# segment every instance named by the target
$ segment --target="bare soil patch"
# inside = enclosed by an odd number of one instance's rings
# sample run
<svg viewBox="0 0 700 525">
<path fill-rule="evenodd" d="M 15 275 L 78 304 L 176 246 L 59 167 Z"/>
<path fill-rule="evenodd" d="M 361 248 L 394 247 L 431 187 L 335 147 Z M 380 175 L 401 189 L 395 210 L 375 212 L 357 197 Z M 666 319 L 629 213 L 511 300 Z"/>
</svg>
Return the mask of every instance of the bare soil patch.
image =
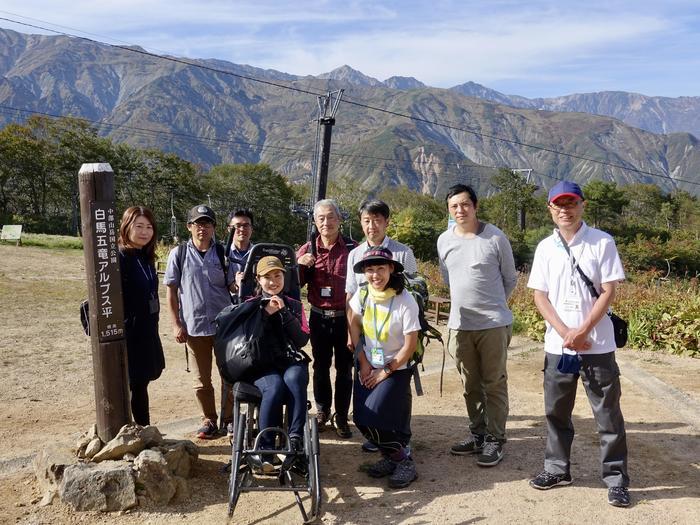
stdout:
<svg viewBox="0 0 700 525">
<path fill-rule="evenodd" d="M 412 443 L 420 478 L 406 490 L 390 491 L 383 480 L 371 480 L 358 467 L 377 458 L 361 451 L 358 431 L 350 441 L 339 440 L 329 433 L 322 434 L 321 466 L 324 501 L 324 523 L 655 523 L 696 523 L 700 510 L 700 442 L 697 431 L 675 412 L 673 400 L 653 395 L 623 373 L 623 410 L 627 423 L 634 504 L 630 509 L 615 509 L 605 502 L 606 491 L 599 478 L 598 438 L 585 395 L 580 387 L 575 414 L 577 435 L 572 456 L 574 485 L 541 493 L 530 488 L 526 480 L 541 469 L 544 440 L 541 376 L 542 352 L 538 345 L 516 338 L 509 364 L 511 406 L 505 460 L 491 470 L 477 467 L 473 458 L 450 456 L 448 447 L 466 433 L 466 418 L 459 380 L 448 357 L 443 396 L 438 392 L 440 348 L 433 346 L 428 351 L 423 383 L 427 395 L 414 398 Z M 121 514 L 78 513 L 60 502 L 44 508 L 37 505 L 40 496 L 30 468 L 23 468 L 43 445 L 52 440 L 71 442 L 94 421 L 93 379 L 89 342 L 82 334 L 77 315 L 79 301 L 86 296 L 82 252 L 0 246 L 0 361 L 3 373 L 0 390 L 0 523 L 86 523 L 153 524 L 226 522 L 227 478 L 219 473 L 230 451 L 226 438 L 205 442 L 194 439 L 197 411 L 189 376 L 185 371 L 182 347 L 174 343 L 166 316 L 161 325 L 167 368 L 151 388 L 152 421 L 172 434 L 193 439 L 201 448 L 190 501 L 158 512 L 134 511 Z M 620 356 L 696 400 L 700 397 L 700 360 L 625 351 Z M 291 494 L 243 494 L 233 520 L 237 523 L 298 523 L 300 519 Z"/>
</svg>

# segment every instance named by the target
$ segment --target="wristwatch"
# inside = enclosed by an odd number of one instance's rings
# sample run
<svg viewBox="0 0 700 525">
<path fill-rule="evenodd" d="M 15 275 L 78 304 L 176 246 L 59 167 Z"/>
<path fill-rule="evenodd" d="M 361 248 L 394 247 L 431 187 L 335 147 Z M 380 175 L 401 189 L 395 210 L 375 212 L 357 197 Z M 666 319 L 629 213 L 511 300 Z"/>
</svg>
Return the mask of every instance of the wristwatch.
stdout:
<svg viewBox="0 0 700 525">
<path fill-rule="evenodd" d="M 388 374 L 386 375 L 391 375 L 392 371 L 393 372 L 389 364 L 386 364 L 383 368 L 384 373 Z"/>
</svg>

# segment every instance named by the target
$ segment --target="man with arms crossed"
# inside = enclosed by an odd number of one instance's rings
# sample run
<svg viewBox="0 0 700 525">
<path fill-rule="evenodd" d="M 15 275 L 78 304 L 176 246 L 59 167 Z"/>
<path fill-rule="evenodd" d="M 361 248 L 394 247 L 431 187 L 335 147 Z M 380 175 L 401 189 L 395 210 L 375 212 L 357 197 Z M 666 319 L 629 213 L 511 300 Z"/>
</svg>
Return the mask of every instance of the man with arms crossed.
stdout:
<svg viewBox="0 0 700 525">
<path fill-rule="evenodd" d="M 534 289 L 535 304 L 546 322 L 544 378 L 544 395 L 547 438 L 543 471 L 529 483 L 534 488 L 542 490 L 572 483 L 570 472 L 570 455 L 574 432 L 572 417 L 579 375 L 589 399 L 600 437 L 603 482 L 608 486 L 608 501 L 612 506 L 629 507 L 626 434 L 619 401 L 621 394 L 619 371 L 615 358 L 616 347 L 612 323 L 607 313 L 615 295 L 617 283 L 625 278 L 624 272 L 613 238 L 606 233 L 587 226 L 582 219 L 585 204 L 583 193 L 577 183 L 562 180 L 549 191 L 549 207 L 553 221 L 559 229 L 537 245 L 528 287 Z M 578 270 L 577 264 L 599 293 L 597 300 L 592 296 Z"/>
<path fill-rule="evenodd" d="M 448 350 L 454 359 L 463 383 L 470 433 L 467 438 L 451 447 L 451 453 L 455 455 L 478 454 L 477 464 L 486 467 L 495 466 L 502 460 L 508 407 L 507 372 L 506 368 L 507 352 L 511 337 L 513 316 L 507 305 L 507 300 L 516 285 L 517 277 L 511 246 L 504 233 L 493 225 L 479 221 L 477 217 L 478 204 L 476 194 L 470 186 L 458 184 L 449 188 L 446 200 L 449 213 L 456 225 L 440 235 L 437 246 L 443 280 L 450 286 L 451 307 L 448 323 Z"/>
</svg>

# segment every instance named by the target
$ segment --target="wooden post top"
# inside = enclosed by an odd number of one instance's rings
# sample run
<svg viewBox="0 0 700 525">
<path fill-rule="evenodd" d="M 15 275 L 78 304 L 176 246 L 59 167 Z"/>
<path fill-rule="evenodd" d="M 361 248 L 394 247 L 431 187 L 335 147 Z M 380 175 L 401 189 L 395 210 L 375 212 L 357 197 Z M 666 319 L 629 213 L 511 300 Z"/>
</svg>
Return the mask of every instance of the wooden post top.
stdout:
<svg viewBox="0 0 700 525">
<path fill-rule="evenodd" d="M 87 174 L 92 173 L 96 173 L 113 172 L 110 163 L 83 163 L 79 171 L 79 175 Z"/>
</svg>

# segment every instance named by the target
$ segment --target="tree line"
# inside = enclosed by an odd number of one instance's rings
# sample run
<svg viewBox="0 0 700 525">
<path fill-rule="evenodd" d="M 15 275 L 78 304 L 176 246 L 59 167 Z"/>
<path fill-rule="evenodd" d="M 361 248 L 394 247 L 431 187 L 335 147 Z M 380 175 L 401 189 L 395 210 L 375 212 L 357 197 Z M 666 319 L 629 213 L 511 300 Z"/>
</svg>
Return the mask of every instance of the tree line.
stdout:
<svg viewBox="0 0 700 525">
<path fill-rule="evenodd" d="M 75 235 L 80 231 L 77 171 L 83 163 L 108 162 L 114 170 L 117 205 L 120 210 L 134 204 L 142 204 L 152 209 L 156 215 L 160 236 L 171 242 L 171 219 L 174 214 L 178 235 L 186 236 L 184 224 L 187 210 L 197 203 L 210 203 L 220 218 L 218 234 L 223 237 L 226 213 L 239 207 L 251 209 L 256 216 L 255 238 L 297 245 L 305 240 L 306 219 L 302 213 L 293 213 L 294 206 L 309 201 L 310 184 L 294 184 L 268 166 L 260 164 L 218 165 L 207 171 L 173 154 L 119 144 L 99 135 L 95 128 L 79 119 L 32 116 L 24 124 L 9 124 L 0 131 L 0 222 L 24 224 L 26 231 Z M 674 274 L 696 276 L 700 269 L 700 201 L 684 190 L 665 194 L 654 184 L 628 184 L 620 187 L 614 182 L 592 181 L 583 186 L 587 201 L 585 221 L 614 235 L 627 268 L 634 270 L 666 269 L 668 264 Z M 479 217 L 500 227 L 511 239 L 517 264 L 527 267 L 537 243 L 553 230 L 546 204 L 546 188 L 539 188 L 514 172 L 502 170 L 490 181 L 495 193 L 479 196 Z M 446 229 L 448 217 L 443 200 L 392 186 L 375 195 L 388 203 L 392 210 L 391 236 L 413 247 L 417 257 L 425 261 L 436 261 L 435 243 L 438 235 Z M 368 194 L 355 180 L 337 179 L 329 182 L 328 195 L 337 199 L 346 216 L 344 233 L 358 239 L 362 237 L 356 210 Z"/>
</svg>

